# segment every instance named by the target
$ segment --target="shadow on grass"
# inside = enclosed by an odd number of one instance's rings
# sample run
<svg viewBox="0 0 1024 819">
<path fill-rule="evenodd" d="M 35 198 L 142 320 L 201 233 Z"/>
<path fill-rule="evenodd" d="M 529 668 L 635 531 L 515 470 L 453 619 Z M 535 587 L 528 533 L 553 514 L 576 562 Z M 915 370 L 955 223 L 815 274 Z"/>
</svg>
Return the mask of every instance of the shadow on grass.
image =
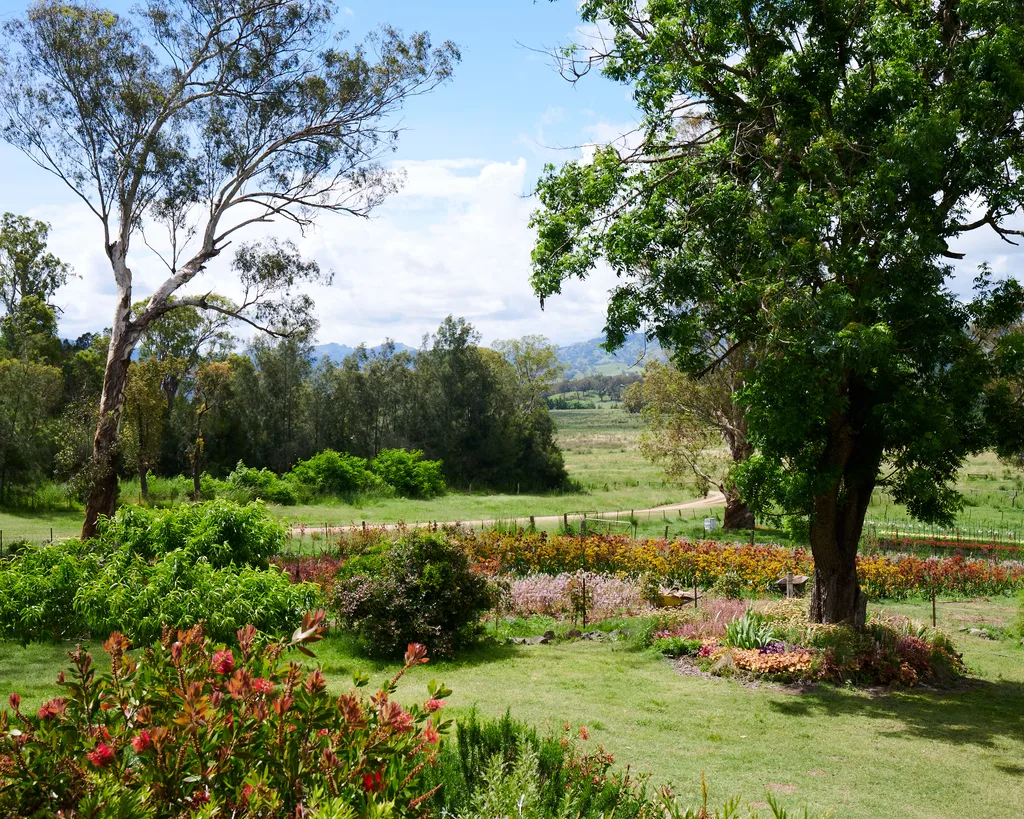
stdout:
<svg viewBox="0 0 1024 819">
<path fill-rule="evenodd" d="M 1010 681 L 990 681 L 971 679 L 959 690 L 938 691 L 921 689 L 889 693 L 877 696 L 831 689 L 817 689 L 787 700 L 770 702 L 770 707 L 781 714 L 800 717 L 839 716 L 884 720 L 887 725 L 879 732 L 884 736 L 928 739 L 956 745 L 974 745 L 987 748 L 995 747 L 996 740 L 1008 739 L 1019 742 L 1024 735 L 1024 684 Z M 1024 775 L 1024 767 L 1016 765 L 1000 766 L 1007 773 Z"/>
</svg>

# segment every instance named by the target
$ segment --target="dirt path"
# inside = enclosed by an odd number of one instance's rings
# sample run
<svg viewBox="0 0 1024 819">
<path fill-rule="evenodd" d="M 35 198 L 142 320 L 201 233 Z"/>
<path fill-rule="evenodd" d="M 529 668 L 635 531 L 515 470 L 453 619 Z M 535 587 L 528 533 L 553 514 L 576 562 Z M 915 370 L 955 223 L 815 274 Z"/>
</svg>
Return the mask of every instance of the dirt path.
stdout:
<svg viewBox="0 0 1024 819">
<path fill-rule="evenodd" d="M 649 513 L 707 509 L 724 504 L 725 496 L 718 492 L 712 492 L 707 497 L 682 503 L 665 505 L 642 509 L 587 513 L 587 519 L 601 518 L 612 519 L 619 517 L 639 516 Z M 443 526 L 451 526 L 458 525 L 473 528 L 481 528 L 509 521 L 508 517 L 503 519 L 481 520 L 444 521 L 397 524 L 393 523 L 376 523 L 366 522 L 366 527 L 389 530 L 403 526 L 408 527 L 436 525 Z M 557 523 L 563 520 L 563 514 L 534 516 L 535 525 Z M 308 533 L 325 531 L 325 527 L 310 526 L 292 527 L 291 533 L 294 537 Z M 358 530 L 362 525 L 328 526 L 326 530 L 329 534 Z M 526 522 L 529 517 L 521 517 L 512 520 Z M 577 518 L 580 513 L 570 513 L 571 518 Z"/>
</svg>

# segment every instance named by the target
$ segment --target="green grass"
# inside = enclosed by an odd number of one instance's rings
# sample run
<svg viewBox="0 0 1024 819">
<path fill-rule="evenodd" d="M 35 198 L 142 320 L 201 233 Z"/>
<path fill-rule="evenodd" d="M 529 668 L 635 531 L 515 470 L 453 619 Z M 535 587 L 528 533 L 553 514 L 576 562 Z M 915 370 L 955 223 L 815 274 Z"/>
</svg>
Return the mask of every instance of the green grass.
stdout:
<svg viewBox="0 0 1024 819">
<path fill-rule="evenodd" d="M 425 697 L 426 682 L 435 677 L 451 686 L 450 713 L 456 716 L 474 708 L 496 717 L 509 708 L 515 717 L 556 731 L 565 719 L 589 726 L 592 742 L 604 744 L 620 763 L 651 774 L 655 783 L 671 782 L 688 803 L 698 798 L 701 771 L 705 771 L 715 802 L 740 792 L 746 801 L 763 801 L 766 787 L 785 786 L 775 792 L 788 807 L 830 810 L 840 817 L 907 817 L 1017 816 L 1024 769 L 1024 653 L 1018 640 L 986 641 L 953 631 L 976 678 L 959 690 L 933 691 L 923 688 L 882 694 L 826 687 L 797 695 L 769 685 L 755 688 L 724 679 L 682 676 L 656 654 L 631 650 L 626 643 L 566 643 L 532 646 L 492 646 L 450 663 L 433 663 L 410 673 L 400 686 L 399 696 L 408 703 Z M 57 689 L 51 682 L 61 667 L 64 647 L 0 645 L 0 686 L 21 692 L 26 707 L 34 708 Z M 396 667 L 358 657 L 345 637 L 332 637 L 317 646 L 318 660 L 336 692 L 347 689 L 352 672 L 366 670 L 376 683 Z M 1010 600 L 939 603 L 940 626 L 1009 625 L 1015 613 Z M 914 602 L 883 607 L 923 619 L 930 617 L 930 603 Z"/>
<path fill-rule="evenodd" d="M 25 540 L 33 542 L 44 542 L 50 539 L 52 527 L 54 539 L 76 536 L 80 533 L 82 522 L 82 512 L 78 510 L 15 510 L 0 510 L 0 529 L 2 533 L 5 555 L 7 546 L 12 541 Z"/>
</svg>

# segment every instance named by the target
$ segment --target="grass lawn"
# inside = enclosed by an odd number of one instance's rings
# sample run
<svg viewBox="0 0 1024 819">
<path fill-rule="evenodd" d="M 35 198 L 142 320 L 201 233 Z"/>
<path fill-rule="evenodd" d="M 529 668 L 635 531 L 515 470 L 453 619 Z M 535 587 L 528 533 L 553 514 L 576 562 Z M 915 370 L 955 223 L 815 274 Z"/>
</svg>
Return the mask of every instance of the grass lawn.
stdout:
<svg viewBox="0 0 1024 819">
<path fill-rule="evenodd" d="M 76 536 L 81 532 L 83 512 L 76 510 L 46 510 L 42 511 L 26 510 L 0 510 L 0 530 L 3 539 L 5 555 L 8 544 L 15 541 L 25 540 L 37 543 L 48 541 L 52 533 L 55 539 Z"/>
<path fill-rule="evenodd" d="M 748 802 L 761 802 L 768 787 L 790 807 L 833 812 L 840 817 L 946 817 L 1019 815 L 1024 769 L 1024 648 L 1009 640 L 987 641 L 956 633 L 975 678 L 963 690 L 934 692 L 923 688 L 880 695 L 828 687 L 797 695 L 769 686 L 753 688 L 729 680 L 682 676 L 661 656 L 631 649 L 624 643 L 572 643 L 490 647 L 451 663 L 439 663 L 415 670 L 401 683 L 400 696 L 409 702 L 423 697 L 428 679 L 443 679 L 453 690 L 449 712 L 456 716 L 473 707 L 495 717 L 510 708 L 514 716 L 538 726 L 557 729 L 565 719 L 589 727 L 592 741 L 604 744 L 620 763 L 651 774 L 655 783 L 671 782 L 688 803 L 697 800 L 703 770 L 716 803 L 737 792 Z M 27 707 L 35 707 L 56 690 L 52 681 L 62 666 L 63 646 L 0 646 L 0 694 L 18 689 Z M 318 660 L 335 690 L 344 690 L 354 670 L 370 671 L 375 683 L 395 667 L 356 657 L 346 639 L 335 636 L 318 645 Z M 1010 601 L 939 603 L 940 625 L 1008 625 L 1015 612 Z M 921 601 L 883 607 L 923 619 L 930 616 L 930 605 Z"/>
</svg>

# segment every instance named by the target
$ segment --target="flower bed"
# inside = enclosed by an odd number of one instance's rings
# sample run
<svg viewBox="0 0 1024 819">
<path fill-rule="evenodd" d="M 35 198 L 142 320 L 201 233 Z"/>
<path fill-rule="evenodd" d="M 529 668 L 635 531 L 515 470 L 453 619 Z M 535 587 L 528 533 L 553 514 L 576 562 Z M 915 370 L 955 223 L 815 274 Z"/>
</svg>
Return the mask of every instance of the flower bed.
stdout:
<svg viewBox="0 0 1024 819">
<path fill-rule="evenodd" d="M 704 670 L 721 675 L 738 673 L 781 682 L 821 681 L 867 685 L 896 685 L 910 687 L 922 681 L 944 682 L 964 674 L 963 661 L 948 636 L 904 618 L 873 617 L 862 631 L 842 626 L 809 624 L 804 600 L 782 600 L 759 609 L 748 609 L 724 624 L 712 605 L 690 614 L 680 623 L 659 622 L 650 636 L 650 645 L 671 656 L 692 658 L 688 661 Z"/>
</svg>

